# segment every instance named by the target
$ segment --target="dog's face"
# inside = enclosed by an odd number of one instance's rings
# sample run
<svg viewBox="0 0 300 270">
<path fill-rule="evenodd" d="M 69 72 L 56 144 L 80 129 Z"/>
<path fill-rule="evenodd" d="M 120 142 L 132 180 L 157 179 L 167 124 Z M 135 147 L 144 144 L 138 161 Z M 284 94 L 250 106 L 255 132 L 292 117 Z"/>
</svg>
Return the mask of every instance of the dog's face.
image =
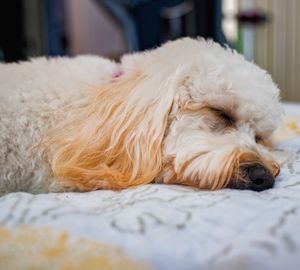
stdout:
<svg viewBox="0 0 300 270">
<path fill-rule="evenodd" d="M 254 64 L 246 62 L 240 55 L 233 54 L 227 50 L 211 44 L 211 51 L 207 45 L 205 52 L 205 56 L 199 51 L 200 57 L 197 61 L 197 53 L 195 49 L 193 59 L 186 58 L 194 64 L 179 85 L 169 117 L 168 129 L 163 145 L 164 167 L 159 180 L 168 183 L 179 183 L 207 189 L 217 189 L 227 187 L 241 189 L 250 189 L 260 191 L 273 186 L 275 177 L 279 174 L 280 168 L 272 156 L 270 136 L 280 122 L 281 109 L 278 100 L 278 90 L 268 75 Z"/>
<path fill-rule="evenodd" d="M 218 189 L 227 187 L 245 189 L 261 190 L 271 187 L 279 171 L 279 166 L 273 158 L 268 140 L 280 122 L 281 108 L 279 102 L 279 91 L 268 74 L 257 66 L 244 60 L 242 56 L 211 42 L 188 39 L 184 39 L 168 43 L 155 50 L 144 53 L 125 56 L 121 63 L 123 75 L 103 86 L 94 94 L 90 95 L 80 109 L 69 114 L 72 117 L 61 122 L 59 127 L 47 139 L 51 166 L 55 175 L 81 190 L 104 188 L 118 189 L 152 182 L 175 183 L 194 186 L 206 189 Z"/>
<path fill-rule="evenodd" d="M 250 189 L 259 191 L 273 186 L 274 178 L 279 174 L 279 166 L 273 158 L 269 141 L 270 130 L 265 129 L 268 123 L 262 118 L 257 118 L 255 111 L 243 114 L 242 109 L 247 110 L 247 106 L 253 105 L 253 99 L 246 103 L 240 103 L 234 104 L 235 97 L 228 98 L 225 93 L 212 102 L 197 102 L 197 98 L 187 95 L 184 102 L 179 101 L 178 106 L 169 119 L 169 129 L 164 141 L 164 169 L 161 175 L 161 180 L 166 183 L 179 183 L 207 189 L 217 189 L 227 187 L 242 189 Z"/>
</svg>

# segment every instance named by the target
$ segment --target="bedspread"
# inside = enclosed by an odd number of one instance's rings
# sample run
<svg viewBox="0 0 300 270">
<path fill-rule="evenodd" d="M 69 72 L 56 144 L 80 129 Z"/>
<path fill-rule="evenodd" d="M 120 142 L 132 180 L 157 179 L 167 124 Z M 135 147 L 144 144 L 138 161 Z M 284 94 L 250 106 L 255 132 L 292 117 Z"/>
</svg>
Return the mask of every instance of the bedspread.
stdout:
<svg viewBox="0 0 300 270">
<path fill-rule="evenodd" d="M 59 232 L 66 231 L 70 236 L 83 238 L 120 247 L 127 256 L 144 264 L 151 269 L 167 270 L 180 269 L 206 269 L 248 269 L 263 270 L 300 269 L 300 133 L 298 128 L 300 112 L 300 106 L 286 104 L 287 118 L 277 147 L 289 152 L 291 158 L 283 167 L 274 188 L 261 192 L 233 190 L 204 191 L 182 186 L 152 184 L 117 192 L 111 191 L 97 191 L 86 193 L 71 193 L 34 195 L 23 193 L 12 193 L 0 198 L 0 223 L 3 228 L 14 228 L 25 223 L 34 228 L 47 227 Z M 1 268 L 1 249 L 5 248 L 0 245 L 0 270 Z M 124 265 L 121 269 L 131 268 Z M 3 241 L 0 231 L 0 242 Z"/>
</svg>

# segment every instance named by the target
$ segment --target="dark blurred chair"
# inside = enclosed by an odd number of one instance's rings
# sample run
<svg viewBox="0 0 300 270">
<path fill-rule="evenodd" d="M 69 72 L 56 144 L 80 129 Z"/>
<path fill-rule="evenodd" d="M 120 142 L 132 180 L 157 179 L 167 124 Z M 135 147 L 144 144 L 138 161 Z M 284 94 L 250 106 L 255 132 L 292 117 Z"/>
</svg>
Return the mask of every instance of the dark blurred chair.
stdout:
<svg viewBox="0 0 300 270">
<path fill-rule="evenodd" d="M 104 5 L 107 9 L 123 27 L 128 43 L 128 51 L 135 51 L 149 49 L 159 45 L 166 40 L 170 40 L 185 36 L 189 36 L 193 37 L 200 36 L 207 38 L 211 38 L 220 43 L 225 43 L 225 39 L 221 29 L 221 21 L 222 17 L 221 8 L 221 0 L 131 0 L 94 0 L 99 4 Z"/>
<path fill-rule="evenodd" d="M 125 35 L 127 42 L 127 48 L 129 52 L 136 51 L 140 50 L 139 49 L 138 36 L 135 22 L 133 17 L 131 14 L 130 10 L 132 5 L 135 1 L 127 0 L 93 0 L 96 2 L 101 5 L 105 5 L 104 6 L 116 19 L 123 27 Z"/>
</svg>

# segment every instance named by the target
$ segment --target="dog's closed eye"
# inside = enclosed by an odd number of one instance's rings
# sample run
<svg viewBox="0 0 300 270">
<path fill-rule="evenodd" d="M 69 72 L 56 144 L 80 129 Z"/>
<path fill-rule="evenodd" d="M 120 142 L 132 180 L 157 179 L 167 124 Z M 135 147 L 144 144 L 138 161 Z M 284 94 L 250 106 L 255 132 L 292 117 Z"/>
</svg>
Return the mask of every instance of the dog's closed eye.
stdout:
<svg viewBox="0 0 300 270">
<path fill-rule="evenodd" d="M 271 149 L 273 145 L 272 141 L 270 139 L 266 138 L 263 137 L 259 135 L 255 135 L 255 139 L 254 137 L 256 143 L 264 146 Z"/>
<path fill-rule="evenodd" d="M 261 143 L 262 141 L 262 140 L 261 136 L 257 135 L 255 137 L 255 142 L 257 143 Z"/>
<path fill-rule="evenodd" d="M 224 111 L 224 110 L 216 108 L 210 108 L 210 110 L 215 114 L 215 118 L 216 116 L 220 122 L 221 121 L 227 126 L 233 126 L 235 122 L 235 120 L 232 115 L 231 115 L 227 112 Z"/>
<path fill-rule="evenodd" d="M 218 108 L 216 108 L 208 107 L 203 110 L 204 115 L 203 113 L 204 120 L 209 128 L 211 130 L 215 132 L 223 132 L 227 129 L 230 129 L 234 127 L 235 121 L 235 120 L 230 114 L 223 110 Z"/>
</svg>

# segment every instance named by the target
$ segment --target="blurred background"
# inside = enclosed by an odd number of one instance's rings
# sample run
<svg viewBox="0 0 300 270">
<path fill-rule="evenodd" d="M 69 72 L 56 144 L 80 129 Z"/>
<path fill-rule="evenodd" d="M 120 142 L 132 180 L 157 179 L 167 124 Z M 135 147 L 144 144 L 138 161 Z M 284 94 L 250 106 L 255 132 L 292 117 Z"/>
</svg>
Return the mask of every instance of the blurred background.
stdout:
<svg viewBox="0 0 300 270">
<path fill-rule="evenodd" d="M 45 55 L 50 56 L 86 54 L 96 54 L 118 60 L 122 54 L 156 47 L 163 42 L 185 36 L 210 38 L 223 45 L 227 44 L 270 72 L 282 91 L 283 100 L 300 101 L 300 92 L 297 87 L 300 83 L 300 53 L 297 49 L 300 45 L 300 19 L 298 15 L 300 11 L 300 0 L 294 0 L 11 0 L 0 2 L 0 61 L 9 62 L 23 60 L 33 57 Z"/>
</svg>

